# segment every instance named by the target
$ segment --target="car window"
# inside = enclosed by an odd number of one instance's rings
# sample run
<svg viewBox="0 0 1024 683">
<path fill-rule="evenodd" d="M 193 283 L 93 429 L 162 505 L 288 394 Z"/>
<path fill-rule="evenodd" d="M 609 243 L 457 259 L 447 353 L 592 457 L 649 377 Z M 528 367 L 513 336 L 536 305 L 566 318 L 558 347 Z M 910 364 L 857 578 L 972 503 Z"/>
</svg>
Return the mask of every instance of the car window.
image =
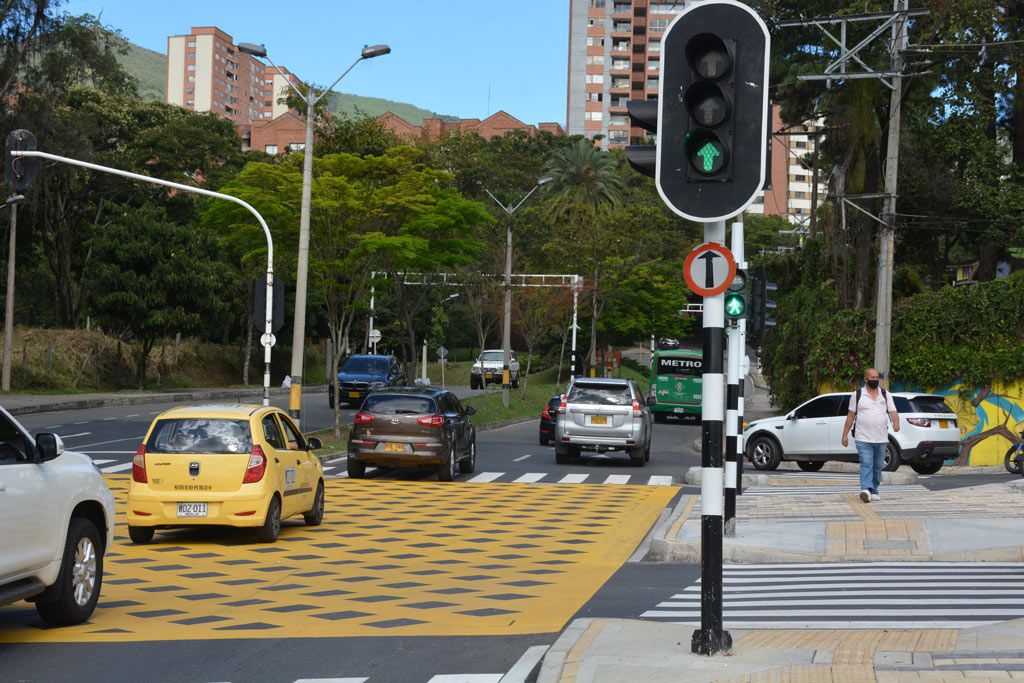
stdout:
<svg viewBox="0 0 1024 683">
<path fill-rule="evenodd" d="M 361 411 L 387 415 L 408 414 L 430 414 L 434 413 L 435 402 L 431 397 L 418 396 L 379 394 L 372 394 L 365 400 Z"/>
<path fill-rule="evenodd" d="M 911 403 L 908 398 L 900 396 L 893 396 L 893 402 L 898 413 L 906 413 L 917 412 L 911 407 Z"/>
<path fill-rule="evenodd" d="M 273 415 L 266 415 L 262 421 L 262 426 L 264 433 L 264 438 L 271 447 L 282 450 L 285 448 L 284 441 L 277 423 Z"/>
<path fill-rule="evenodd" d="M 826 396 L 817 398 L 797 409 L 795 416 L 798 419 L 805 419 L 831 417 L 837 416 L 838 406 L 843 397 Z"/>
<path fill-rule="evenodd" d="M 284 437 L 290 450 L 306 450 L 306 445 L 302 436 L 290 421 L 288 417 L 282 414 L 278 415 L 283 432 Z"/>
<path fill-rule="evenodd" d="M 942 397 L 924 395 L 914 397 L 909 400 L 912 409 L 905 412 L 910 412 L 938 414 L 945 414 L 956 412 L 947 405 Z M 898 403 L 897 408 L 899 412 L 904 412 L 898 408 Z"/>
<path fill-rule="evenodd" d="M 0 464 L 7 464 L 24 463 L 31 461 L 29 446 L 19 428 L 6 415 L 0 414 Z"/>
<path fill-rule="evenodd" d="M 177 419 L 162 419 L 157 422 L 146 444 L 146 452 L 171 454 L 179 453 L 228 454 L 249 453 L 252 449 L 252 440 L 248 420 L 213 419 L 209 418 L 179 418 Z"/>
<path fill-rule="evenodd" d="M 607 383 L 578 383 L 573 385 L 569 393 L 568 402 L 573 403 L 596 404 L 627 406 L 632 404 L 632 398 L 628 385 Z"/>
<path fill-rule="evenodd" d="M 387 362 L 384 358 L 370 357 L 361 357 L 353 356 L 346 361 L 342 368 L 342 372 L 379 375 L 387 372 Z"/>
</svg>

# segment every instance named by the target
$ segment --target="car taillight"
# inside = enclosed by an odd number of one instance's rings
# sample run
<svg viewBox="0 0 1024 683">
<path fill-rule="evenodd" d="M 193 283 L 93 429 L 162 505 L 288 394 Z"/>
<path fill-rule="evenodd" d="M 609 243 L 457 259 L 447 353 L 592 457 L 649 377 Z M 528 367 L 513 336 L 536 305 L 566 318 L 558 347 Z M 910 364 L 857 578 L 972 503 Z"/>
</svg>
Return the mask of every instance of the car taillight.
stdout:
<svg viewBox="0 0 1024 683">
<path fill-rule="evenodd" d="M 542 411 L 541 415 L 542 419 L 549 420 L 551 419 L 551 416 L 549 410 L 547 406 L 545 406 L 545 407 Z"/>
<path fill-rule="evenodd" d="M 373 415 L 369 413 L 362 411 L 358 411 L 354 417 L 355 424 L 370 424 L 374 423 L 375 419 Z"/>
<path fill-rule="evenodd" d="M 256 444 L 251 450 L 250 457 L 243 479 L 243 484 L 259 482 L 263 478 L 266 469 L 267 459 L 260 445 Z"/>
<path fill-rule="evenodd" d="M 145 456 L 146 452 L 145 445 L 141 444 L 138 449 L 132 460 L 132 481 L 139 483 L 148 483 L 148 480 L 145 465 Z"/>
<path fill-rule="evenodd" d="M 440 427 L 444 425 L 444 417 L 440 415 L 434 415 L 432 416 L 428 416 L 417 418 L 417 424 L 429 427 Z"/>
<path fill-rule="evenodd" d="M 567 395 L 563 395 L 560 401 L 558 412 L 560 414 L 565 414 L 567 405 Z"/>
<path fill-rule="evenodd" d="M 907 423 L 920 427 L 930 427 L 931 423 L 931 420 L 927 418 L 907 418 Z"/>
<path fill-rule="evenodd" d="M 633 399 L 632 402 L 633 417 L 640 417 L 641 413 L 640 407 L 638 399 Z"/>
</svg>

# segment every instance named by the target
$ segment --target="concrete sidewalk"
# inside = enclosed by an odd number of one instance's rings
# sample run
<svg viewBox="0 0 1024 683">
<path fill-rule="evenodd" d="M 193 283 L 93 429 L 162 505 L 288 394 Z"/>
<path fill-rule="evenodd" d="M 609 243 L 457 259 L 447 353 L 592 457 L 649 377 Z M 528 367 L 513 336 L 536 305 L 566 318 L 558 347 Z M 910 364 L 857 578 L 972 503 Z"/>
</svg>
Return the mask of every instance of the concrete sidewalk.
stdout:
<svg viewBox="0 0 1024 683">
<path fill-rule="evenodd" d="M 189 389 L 178 389 L 162 391 L 127 391 L 77 394 L 11 394 L 0 397 L 0 404 L 12 414 L 17 415 L 66 410 L 77 410 L 107 407 L 217 400 L 218 401 L 251 402 L 262 400 L 263 387 L 235 387 L 233 388 Z M 327 385 L 311 385 L 304 387 L 303 393 L 324 393 Z M 287 396 L 289 390 L 275 386 L 271 391 L 271 396 Z"/>
<path fill-rule="evenodd" d="M 631 680 L 647 683 L 720 681 L 730 683 L 824 681 L 899 683 L 913 681 L 963 681 L 1024 679 L 1024 619 L 965 629 L 849 630 L 778 630 L 732 631 L 733 651 L 709 657 L 690 653 L 692 626 L 614 619 L 578 619 L 572 622 L 545 656 L 537 682 L 619 683 Z"/>
</svg>

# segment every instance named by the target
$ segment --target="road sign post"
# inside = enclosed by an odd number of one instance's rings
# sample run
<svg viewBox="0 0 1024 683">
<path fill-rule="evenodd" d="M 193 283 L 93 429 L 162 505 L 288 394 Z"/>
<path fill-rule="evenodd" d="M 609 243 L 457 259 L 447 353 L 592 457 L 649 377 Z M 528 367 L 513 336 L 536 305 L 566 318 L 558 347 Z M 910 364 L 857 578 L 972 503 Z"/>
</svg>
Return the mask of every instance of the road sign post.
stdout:
<svg viewBox="0 0 1024 683">
<path fill-rule="evenodd" d="M 379 329 L 371 329 L 369 333 L 368 338 L 369 342 L 373 345 L 373 350 L 376 354 L 376 345 L 382 340 L 382 335 Z"/>
</svg>

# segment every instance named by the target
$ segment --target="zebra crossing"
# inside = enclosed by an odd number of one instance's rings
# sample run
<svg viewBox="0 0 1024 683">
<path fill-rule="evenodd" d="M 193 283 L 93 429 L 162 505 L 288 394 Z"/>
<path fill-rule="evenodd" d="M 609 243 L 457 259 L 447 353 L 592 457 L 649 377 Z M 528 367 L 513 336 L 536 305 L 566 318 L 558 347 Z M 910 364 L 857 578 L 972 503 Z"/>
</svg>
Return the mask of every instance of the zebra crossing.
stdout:
<svg viewBox="0 0 1024 683">
<path fill-rule="evenodd" d="M 673 476 L 667 475 L 653 475 L 649 476 L 637 475 L 573 473 L 544 472 L 511 473 L 495 471 L 485 471 L 465 478 L 459 477 L 460 481 L 471 483 L 489 483 L 494 482 L 507 483 L 554 484 L 588 484 L 670 486 L 675 484 Z M 339 465 L 326 464 L 324 470 L 326 474 L 340 478 L 348 477 L 344 462 Z M 377 469 L 367 466 L 366 473 L 371 476 Z"/>
<path fill-rule="evenodd" d="M 802 629 L 965 628 L 1024 617 L 1024 563 L 883 562 L 866 563 L 725 565 L 724 570 L 723 618 L 727 629 Z M 643 619 L 699 626 L 701 613 L 700 580 L 640 615 Z"/>
<path fill-rule="evenodd" d="M 803 494 L 833 494 L 856 493 L 860 490 L 859 482 L 844 485 L 798 486 L 758 486 L 744 489 L 742 495 L 761 496 L 773 496 Z M 919 484 L 908 484 L 904 485 L 885 485 L 879 488 L 879 492 L 884 495 L 888 493 L 915 493 L 928 492 L 927 488 Z"/>
</svg>

